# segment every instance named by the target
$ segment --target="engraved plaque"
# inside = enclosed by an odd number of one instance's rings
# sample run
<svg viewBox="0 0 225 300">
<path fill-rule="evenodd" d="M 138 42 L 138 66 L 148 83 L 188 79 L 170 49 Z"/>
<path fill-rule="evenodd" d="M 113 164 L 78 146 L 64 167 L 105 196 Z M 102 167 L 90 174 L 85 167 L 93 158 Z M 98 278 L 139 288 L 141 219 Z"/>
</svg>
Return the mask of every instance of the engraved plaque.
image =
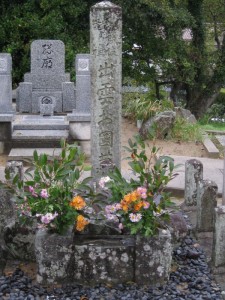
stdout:
<svg viewBox="0 0 225 300">
<path fill-rule="evenodd" d="M 0 71 L 2 72 L 6 72 L 7 70 L 7 59 L 3 58 L 1 58 L 0 61 Z"/>
<path fill-rule="evenodd" d="M 89 60 L 87 59 L 79 59 L 78 62 L 78 71 L 89 71 Z"/>
</svg>

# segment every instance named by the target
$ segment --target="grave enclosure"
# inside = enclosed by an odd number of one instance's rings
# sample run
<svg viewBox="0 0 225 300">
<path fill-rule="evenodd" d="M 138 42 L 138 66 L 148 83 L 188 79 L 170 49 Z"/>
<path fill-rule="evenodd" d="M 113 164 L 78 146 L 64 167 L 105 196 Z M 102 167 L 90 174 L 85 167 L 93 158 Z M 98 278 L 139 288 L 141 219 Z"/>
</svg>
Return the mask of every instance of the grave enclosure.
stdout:
<svg viewBox="0 0 225 300">
<path fill-rule="evenodd" d="M 35 148 L 45 152 L 58 145 L 61 138 L 65 138 L 70 143 L 77 141 L 87 155 L 91 156 L 91 160 L 93 168 L 92 175 L 96 178 L 106 174 L 115 164 L 120 169 L 121 68 L 122 44 L 122 28 L 121 9 L 108 1 L 103 1 L 92 7 L 90 16 L 91 32 L 91 54 L 78 54 L 75 61 L 76 75 L 76 84 L 70 81 L 70 75 L 65 72 L 65 48 L 63 42 L 56 40 L 38 40 L 33 42 L 31 46 L 31 72 L 24 75 L 24 82 L 20 83 L 17 91 L 16 112 L 12 105 L 12 88 L 11 75 L 12 63 L 10 54 L 0 54 L 0 87 L 2 92 L 0 96 L 1 111 L 0 116 L 0 151 L 11 149 L 10 159 L 15 159 L 13 152 L 23 151 Z M 159 237 L 148 240 L 138 237 L 107 235 L 103 234 L 71 236 L 58 248 L 60 254 L 58 258 L 54 247 L 48 250 L 48 245 L 44 243 L 46 239 L 45 232 L 39 232 L 36 238 L 32 229 L 14 238 L 22 241 L 18 248 L 25 243 L 27 248 L 19 252 L 23 259 L 35 260 L 35 247 L 37 260 L 47 258 L 39 263 L 38 282 L 49 283 L 71 279 L 81 283 L 93 283 L 93 277 L 99 282 L 108 282 L 135 281 L 139 284 L 163 284 L 168 277 L 172 257 L 173 239 L 168 231 L 162 233 Z M 213 182 L 202 181 L 202 166 L 197 162 L 188 161 L 186 173 L 185 201 L 187 206 L 196 206 L 198 218 L 196 229 L 200 232 L 214 232 L 214 244 L 212 260 L 216 271 L 225 269 L 224 237 L 225 227 L 225 207 L 215 207 L 217 188 Z M 1 191 L 1 199 L 0 206 L 5 212 L 5 218 L 0 218 L 0 240 L 2 244 L 6 242 L 3 237 L 15 226 L 15 213 L 8 195 Z M 2 271 L 5 263 L 6 253 L 0 258 L 0 271 Z M 12 163 L 16 169 L 21 170 L 21 165 Z M 54 235 L 48 238 L 53 240 L 51 244 L 55 246 Z M 47 251 L 51 251 L 50 260 L 48 260 Z M 86 264 L 87 268 L 80 268 Z M 62 263 L 66 255 L 67 259 Z M 146 269 L 146 260 L 148 264 Z"/>
</svg>

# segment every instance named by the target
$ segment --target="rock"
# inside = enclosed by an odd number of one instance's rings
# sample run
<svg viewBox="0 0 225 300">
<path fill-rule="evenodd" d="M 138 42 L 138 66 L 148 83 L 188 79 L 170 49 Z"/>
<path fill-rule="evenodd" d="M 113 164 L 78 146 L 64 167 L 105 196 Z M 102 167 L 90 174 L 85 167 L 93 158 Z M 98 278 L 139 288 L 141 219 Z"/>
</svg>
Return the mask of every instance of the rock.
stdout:
<svg viewBox="0 0 225 300">
<path fill-rule="evenodd" d="M 187 223 L 184 217 L 181 212 L 177 212 L 170 215 L 170 221 L 171 231 L 173 242 L 174 243 L 178 242 L 182 239 L 186 237 L 189 231 Z"/>
<path fill-rule="evenodd" d="M 175 107 L 176 117 L 184 118 L 187 122 L 195 124 L 197 121 L 194 115 L 188 110 L 181 107 Z"/>
<path fill-rule="evenodd" d="M 156 138 L 163 139 L 167 136 L 173 125 L 175 120 L 176 113 L 172 111 L 167 111 L 160 113 L 157 115 L 148 119 L 146 122 L 144 122 L 139 132 L 143 139 L 147 139 L 149 136 L 149 132 L 154 131 L 154 135 Z"/>
</svg>

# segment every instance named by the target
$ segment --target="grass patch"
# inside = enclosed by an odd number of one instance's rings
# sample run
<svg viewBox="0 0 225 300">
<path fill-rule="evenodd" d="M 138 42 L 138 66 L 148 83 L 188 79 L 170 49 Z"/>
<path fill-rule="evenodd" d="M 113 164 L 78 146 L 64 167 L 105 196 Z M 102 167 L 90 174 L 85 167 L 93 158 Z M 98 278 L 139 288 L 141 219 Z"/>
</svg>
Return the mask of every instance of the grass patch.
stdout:
<svg viewBox="0 0 225 300">
<path fill-rule="evenodd" d="M 203 131 L 198 123 L 193 124 L 188 122 L 183 118 L 176 118 L 176 120 L 170 134 L 169 138 L 175 140 L 183 141 L 187 141 L 202 142 L 203 140 Z"/>
<path fill-rule="evenodd" d="M 221 122 L 219 123 L 215 122 L 217 123 L 212 123 L 201 125 L 199 126 L 203 129 L 201 130 L 208 130 L 221 131 L 225 131 L 225 123 L 221 123 Z"/>
</svg>

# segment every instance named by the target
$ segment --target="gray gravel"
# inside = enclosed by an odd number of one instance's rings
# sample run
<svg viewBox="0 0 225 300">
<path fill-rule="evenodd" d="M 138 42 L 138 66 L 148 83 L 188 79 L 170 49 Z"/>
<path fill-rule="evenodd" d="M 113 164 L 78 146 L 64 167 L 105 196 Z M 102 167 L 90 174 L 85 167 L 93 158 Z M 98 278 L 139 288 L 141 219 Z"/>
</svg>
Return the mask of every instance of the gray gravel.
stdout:
<svg viewBox="0 0 225 300">
<path fill-rule="evenodd" d="M 174 250 L 173 257 L 173 271 L 170 275 L 168 283 L 161 287 L 139 287 L 135 284 L 121 284 L 111 287 L 103 285 L 99 285 L 95 287 L 84 287 L 80 285 L 68 286 L 64 286 L 48 291 L 43 287 L 32 283 L 31 279 L 26 276 L 20 269 L 16 269 L 14 273 L 10 276 L 4 276 L 0 277 L 0 300 L 6 299 L 15 300 L 73 300 L 140 300 L 164 300 L 177 299 L 175 300 L 185 299 L 189 300 L 194 299 L 198 300 L 205 299 L 216 300 L 223 299 L 221 295 L 221 290 L 215 282 L 206 262 L 206 257 L 202 249 L 194 245 L 196 242 L 190 236 L 186 237 L 178 248 Z"/>
</svg>

